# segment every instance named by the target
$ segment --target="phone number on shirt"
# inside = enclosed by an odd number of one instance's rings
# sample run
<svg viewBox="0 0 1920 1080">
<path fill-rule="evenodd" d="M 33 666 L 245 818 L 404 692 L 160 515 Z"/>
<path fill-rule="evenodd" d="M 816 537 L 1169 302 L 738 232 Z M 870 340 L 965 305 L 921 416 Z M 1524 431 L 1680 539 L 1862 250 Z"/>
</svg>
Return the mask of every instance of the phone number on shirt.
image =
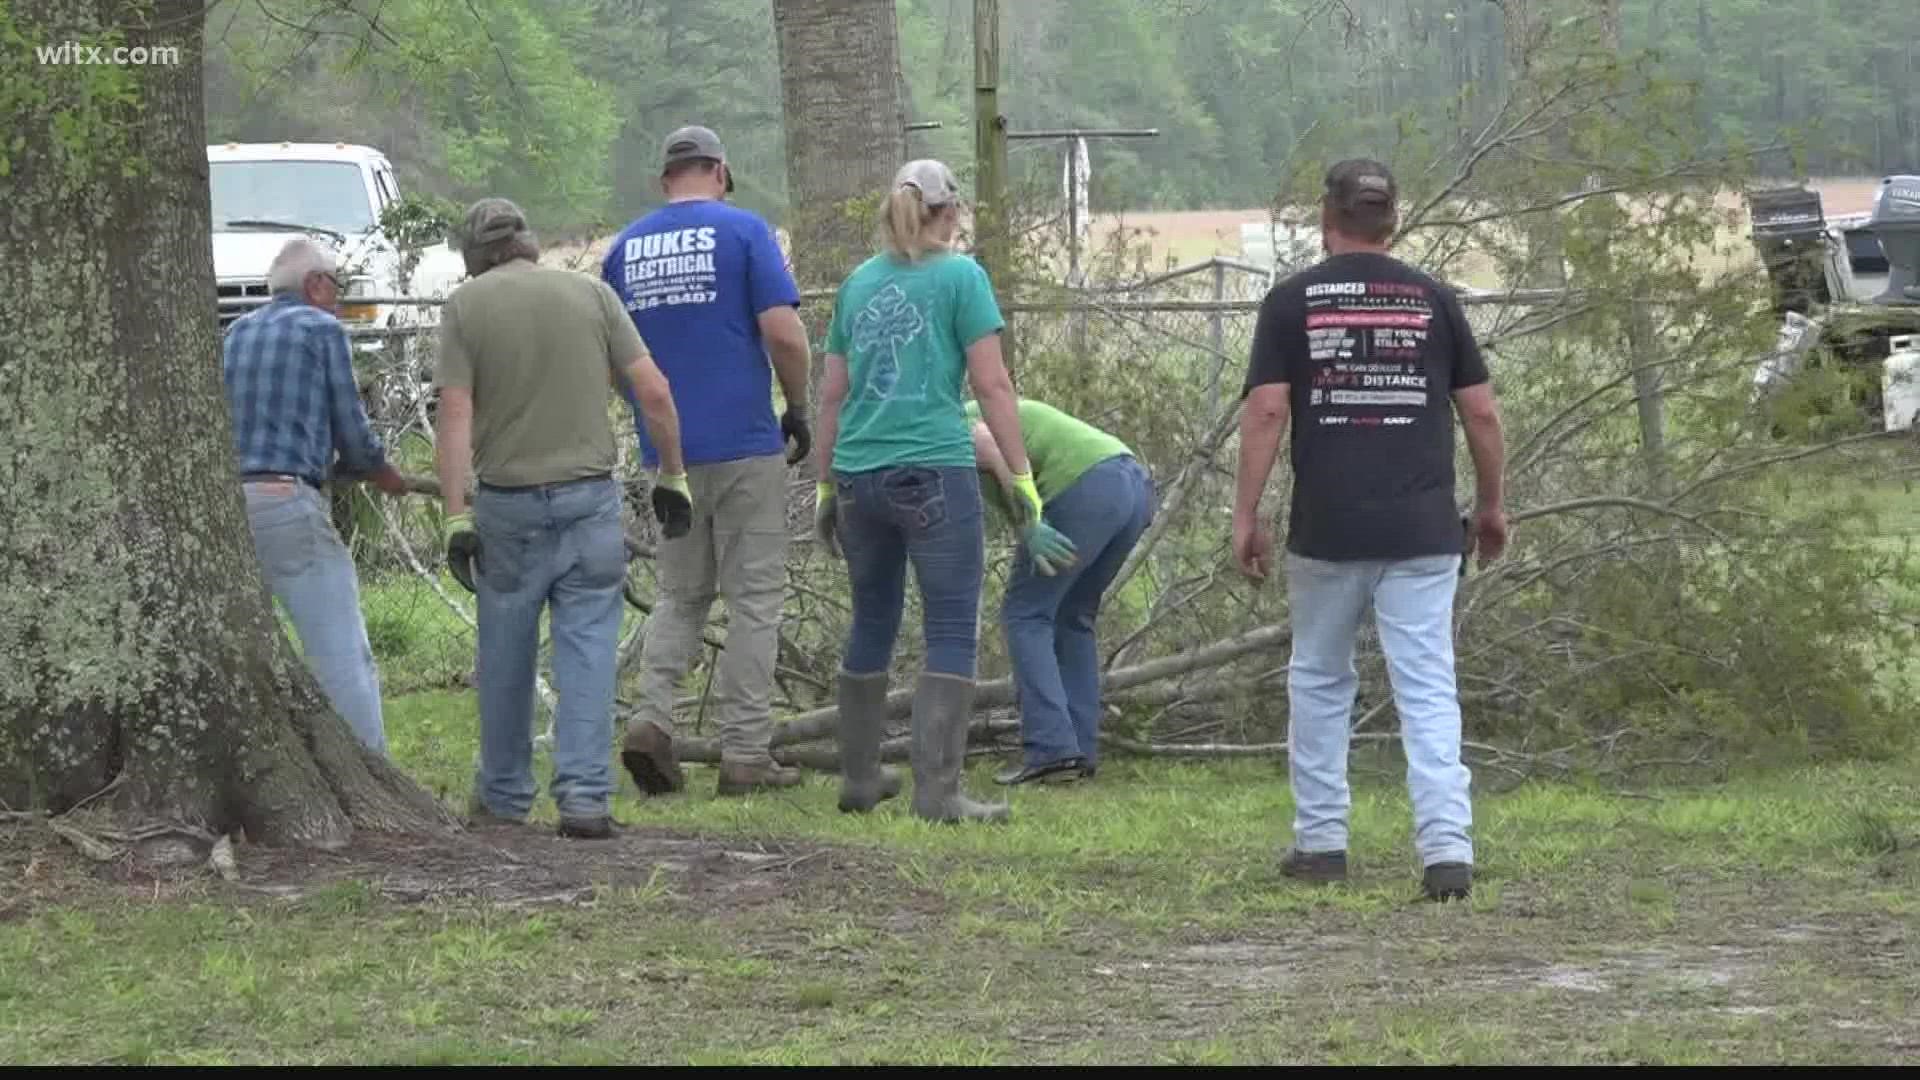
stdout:
<svg viewBox="0 0 1920 1080">
<path fill-rule="evenodd" d="M 629 310 L 642 311 L 664 305 L 676 305 L 694 303 L 709 303 L 718 299 L 717 291 L 698 291 L 640 298 L 633 301 L 628 305 Z"/>
</svg>

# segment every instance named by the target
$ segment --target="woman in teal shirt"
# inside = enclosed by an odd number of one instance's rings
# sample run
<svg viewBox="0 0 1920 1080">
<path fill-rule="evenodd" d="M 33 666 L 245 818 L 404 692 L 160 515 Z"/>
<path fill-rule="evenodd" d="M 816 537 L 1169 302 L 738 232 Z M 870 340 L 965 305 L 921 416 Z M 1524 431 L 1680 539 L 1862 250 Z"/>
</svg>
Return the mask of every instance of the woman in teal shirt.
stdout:
<svg viewBox="0 0 1920 1080">
<path fill-rule="evenodd" d="M 838 290 L 828 337 L 819 431 L 820 461 L 816 529 L 823 544 L 848 562 L 854 612 L 837 685 L 842 811 L 862 812 L 900 791 L 898 775 L 879 767 L 879 745 L 886 723 L 888 674 L 902 618 L 906 569 L 911 563 L 923 602 L 927 657 L 916 687 L 912 716 L 913 813 L 932 820 L 1007 820 L 1007 805 L 979 803 L 962 793 L 961 780 L 976 677 L 978 607 L 984 571 L 983 507 L 970 426 L 962 407 L 962 383 L 969 383 L 1002 455 L 1029 531 L 1046 530 L 1016 416 L 1016 401 L 998 343 L 1003 320 L 986 274 L 974 260 L 950 249 L 960 210 L 959 186 L 944 163 L 919 159 L 900 168 L 882 219 L 887 248 L 858 267 Z"/>
</svg>

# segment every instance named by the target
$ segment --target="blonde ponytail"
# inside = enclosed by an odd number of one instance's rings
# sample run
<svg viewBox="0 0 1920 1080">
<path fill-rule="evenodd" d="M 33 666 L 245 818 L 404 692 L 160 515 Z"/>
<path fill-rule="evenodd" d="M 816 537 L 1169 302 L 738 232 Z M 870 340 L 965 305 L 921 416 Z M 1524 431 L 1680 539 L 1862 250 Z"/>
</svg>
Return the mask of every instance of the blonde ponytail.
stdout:
<svg viewBox="0 0 1920 1080">
<path fill-rule="evenodd" d="M 924 206 L 919 188 L 908 186 L 895 188 L 889 196 L 883 217 L 884 244 L 892 254 L 910 261 L 917 260 L 930 245 L 924 229 L 932 214 Z"/>
</svg>

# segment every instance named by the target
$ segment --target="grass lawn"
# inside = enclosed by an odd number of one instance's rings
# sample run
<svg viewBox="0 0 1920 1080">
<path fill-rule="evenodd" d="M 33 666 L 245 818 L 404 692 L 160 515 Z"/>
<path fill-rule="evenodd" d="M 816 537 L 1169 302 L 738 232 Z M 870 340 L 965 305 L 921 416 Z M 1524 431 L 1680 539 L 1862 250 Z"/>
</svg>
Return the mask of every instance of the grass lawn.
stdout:
<svg viewBox="0 0 1920 1080">
<path fill-rule="evenodd" d="M 434 843 L 367 837 L 340 854 L 240 849 L 238 882 L 199 872 L 157 880 L 116 864 L 89 865 L 43 826 L 0 818 L 0 1063 L 698 1063 L 1575 1063 L 1920 1064 L 1920 757 L 1689 775 L 1626 789 L 1596 782 L 1542 782 L 1475 797 L 1478 887 L 1469 903 L 1421 904 L 1401 767 L 1389 750 L 1356 747 L 1351 883 L 1323 889 L 1286 881 L 1274 869 L 1292 811 L 1282 760 L 1187 764 L 1109 758 L 1094 783 L 1012 793 L 1014 821 L 1002 827 L 933 827 L 910 818 L 902 799 L 857 819 L 834 810 L 834 779 L 813 773 L 801 789 L 736 801 L 713 796 L 713 769 L 691 765 L 687 793 L 643 803 L 622 773 L 616 841 L 560 841 L 544 800 L 530 828 L 488 829 Z M 464 806 L 475 744 L 472 692 L 448 687 L 395 695 L 386 716 L 396 759 L 453 806 Z M 368 603 L 387 612 L 383 666 L 405 656 L 417 686 L 464 668 L 469 656 L 426 629 L 445 607 L 430 594 L 383 585 Z M 1897 480 L 1872 490 L 1888 550 L 1910 551 L 1920 504 Z M 983 758 L 969 781 L 974 794 L 999 797 Z M 1905 459 L 1893 454 L 1868 470 L 1885 478 Z"/>
<path fill-rule="evenodd" d="M 1421 905 L 1395 762 L 1356 753 L 1354 881 L 1331 889 L 1289 883 L 1273 871 L 1291 803 L 1277 763 L 1173 765 L 1112 760 L 1093 784 L 1016 793 L 1010 826 L 941 829 L 913 821 L 897 801 L 862 819 L 836 813 L 831 779 L 752 800 L 717 800 L 710 769 L 691 767 L 687 793 L 643 806 L 623 778 L 621 839 L 564 843 L 543 822 L 436 845 L 371 841 L 346 854 L 296 856 L 242 848 L 238 884 L 203 875 L 162 882 L 85 869 L 51 836 L 19 827 L 0 848 L 0 1061 L 165 1063 L 1508 1062 L 1920 1062 L 1920 810 L 1912 760 L 1739 775 L 1703 786 L 1631 790 L 1544 783 L 1477 800 L 1480 887 L 1468 904 Z M 460 799 L 470 758 L 471 697 L 449 691 L 398 699 L 390 716 L 397 753 L 415 774 Z M 985 761 L 971 779 L 977 793 L 990 789 Z"/>
</svg>

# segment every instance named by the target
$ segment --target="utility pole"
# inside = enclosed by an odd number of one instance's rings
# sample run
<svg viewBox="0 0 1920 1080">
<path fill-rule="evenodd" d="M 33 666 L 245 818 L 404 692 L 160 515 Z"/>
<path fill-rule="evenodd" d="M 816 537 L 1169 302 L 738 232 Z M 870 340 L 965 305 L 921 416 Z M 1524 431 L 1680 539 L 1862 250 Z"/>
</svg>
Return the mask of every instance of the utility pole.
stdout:
<svg viewBox="0 0 1920 1080">
<path fill-rule="evenodd" d="M 1088 223 L 1080 219 L 1081 189 L 1076 157 L 1085 153 L 1085 140 L 1090 139 L 1115 138 L 1149 138 L 1158 136 L 1158 129 L 1090 129 L 1071 128 L 1004 132 L 1004 139 L 1064 140 L 1066 144 L 1066 160 L 1069 264 L 1068 283 L 1077 288 L 1081 283 L 1081 249 L 1080 232 Z"/>
<path fill-rule="evenodd" d="M 999 65 L 999 0 L 973 0 L 975 81 L 975 110 L 974 117 L 976 172 L 975 214 L 976 256 L 991 280 L 1007 269 L 1005 237 L 1005 190 L 1007 163 L 1005 119 L 1000 113 L 998 101 Z"/>
</svg>

